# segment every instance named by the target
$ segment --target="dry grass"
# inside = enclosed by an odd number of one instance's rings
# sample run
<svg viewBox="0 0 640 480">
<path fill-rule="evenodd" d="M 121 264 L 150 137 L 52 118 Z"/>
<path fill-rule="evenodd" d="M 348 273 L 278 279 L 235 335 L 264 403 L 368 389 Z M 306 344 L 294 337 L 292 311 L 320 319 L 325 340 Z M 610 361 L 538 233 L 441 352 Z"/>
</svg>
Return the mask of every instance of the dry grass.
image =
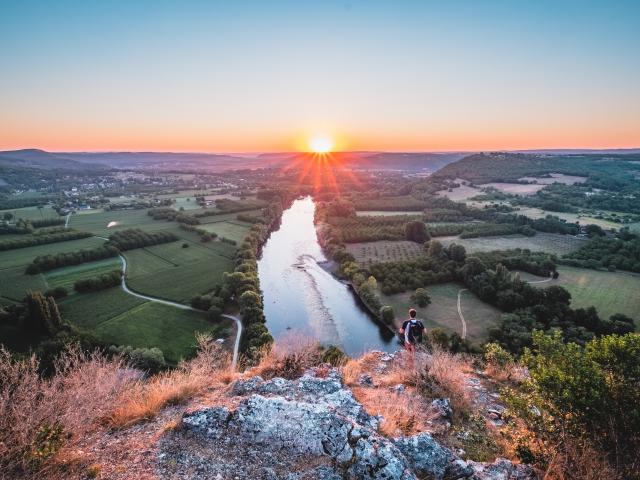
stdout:
<svg viewBox="0 0 640 480">
<path fill-rule="evenodd" d="M 408 435 L 435 428 L 429 423 L 435 415 L 430 406 L 430 401 L 435 398 L 449 398 L 455 413 L 469 412 L 470 400 L 465 384 L 465 371 L 469 370 L 469 365 L 462 357 L 436 349 L 431 352 L 419 351 L 414 354 L 401 351 L 382 373 L 375 371 L 379 361 L 378 354 L 368 353 L 357 359 L 351 360 L 344 365 L 341 370 L 345 383 L 351 387 L 355 397 L 371 415 L 380 415 L 384 417 L 381 426 L 381 432 L 389 436 Z M 376 388 L 363 387 L 358 384 L 360 376 L 365 373 L 372 375 Z M 397 393 L 391 389 L 400 384 L 406 385 L 405 392 Z"/>
<path fill-rule="evenodd" d="M 87 355 L 75 347 L 61 356 L 57 366 L 58 374 L 49 379 L 42 379 L 38 373 L 38 362 L 34 356 L 22 361 L 12 359 L 6 350 L 0 348 L 0 470 L 7 472 L 36 472 L 50 456 L 55 454 L 60 446 L 84 435 L 96 428 L 104 416 L 114 408 L 123 392 L 127 391 L 138 379 L 139 374 L 127 367 L 120 358 L 109 360 L 96 353 Z"/>
<path fill-rule="evenodd" d="M 464 357 L 436 348 L 430 353 L 420 352 L 416 353 L 416 361 L 424 362 L 424 368 L 418 367 L 417 376 L 418 388 L 425 394 L 437 398 L 449 398 L 455 413 L 468 413 L 471 408 L 471 400 L 466 384 L 466 372 L 470 371 L 470 365 Z"/>
<path fill-rule="evenodd" d="M 277 377 L 289 379 L 293 379 L 301 377 L 305 370 L 322 364 L 322 350 L 318 342 L 298 334 L 291 334 L 269 348 L 264 349 L 261 354 L 259 363 L 248 372 L 252 375 L 258 375 L 266 379 Z"/>
<path fill-rule="evenodd" d="M 553 454 L 543 477 L 546 480 L 571 480 L 575 479 L 586 480 L 598 480 L 602 479 L 613 480 L 623 480 L 625 476 L 611 467 L 608 463 L 603 454 L 590 446 L 575 439 L 566 438 L 559 447 Z"/>
<path fill-rule="evenodd" d="M 121 428 L 129 426 L 139 421 L 152 418 L 165 406 L 183 402 L 204 392 L 208 388 L 228 384 L 231 375 L 229 357 L 221 348 L 207 336 L 198 336 L 199 352 L 195 359 L 181 364 L 177 369 L 154 376 L 147 381 L 138 381 L 122 394 L 120 402 L 112 411 L 106 420 L 107 425 L 114 428 Z"/>
<path fill-rule="evenodd" d="M 50 459 L 64 446 L 72 448 L 79 440 L 106 427 L 123 427 L 154 416 L 163 406 L 185 400 L 211 387 L 228 380 L 229 357 L 219 346 L 206 337 L 199 337 L 200 351 L 196 358 L 173 371 L 145 379 L 140 372 L 131 368 L 119 357 L 109 359 L 98 353 L 87 354 L 74 347 L 62 354 L 56 365 L 56 374 L 49 378 L 42 378 L 38 372 L 38 362 L 34 356 L 24 360 L 16 360 L 4 349 L 0 348 L 0 477 L 6 475 L 10 478 L 42 478 L 42 471 L 51 464 Z"/>
<path fill-rule="evenodd" d="M 433 417 L 428 404 L 420 395 L 414 392 L 396 393 L 388 390 L 384 391 L 377 389 L 358 387 L 353 386 L 352 390 L 356 399 L 365 406 L 368 413 L 372 415 L 379 415 L 383 417 L 380 427 L 382 433 L 390 437 L 397 437 L 401 435 L 409 435 L 430 430 L 432 426 L 428 423 Z"/>
</svg>

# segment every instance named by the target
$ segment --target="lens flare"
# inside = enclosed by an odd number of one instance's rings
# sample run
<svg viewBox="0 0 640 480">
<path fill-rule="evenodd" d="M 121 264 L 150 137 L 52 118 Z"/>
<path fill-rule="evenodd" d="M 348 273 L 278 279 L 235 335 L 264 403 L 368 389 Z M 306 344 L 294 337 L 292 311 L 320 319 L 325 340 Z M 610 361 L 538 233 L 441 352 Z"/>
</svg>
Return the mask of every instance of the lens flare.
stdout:
<svg viewBox="0 0 640 480">
<path fill-rule="evenodd" d="M 309 147 L 312 152 L 322 154 L 331 152 L 332 148 L 333 148 L 334 144 L 333 140 L 327 136 L 316 136 L 311 138 L 309 142 Z"/>
</svg>

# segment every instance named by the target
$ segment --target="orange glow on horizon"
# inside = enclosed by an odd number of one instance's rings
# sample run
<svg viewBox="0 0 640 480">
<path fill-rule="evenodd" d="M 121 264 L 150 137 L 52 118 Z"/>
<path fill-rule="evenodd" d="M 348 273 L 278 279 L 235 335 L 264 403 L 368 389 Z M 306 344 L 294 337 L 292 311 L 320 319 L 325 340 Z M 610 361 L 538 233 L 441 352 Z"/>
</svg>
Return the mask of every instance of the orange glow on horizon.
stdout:
<svg viewBox="0 0 640 480">
<path fill-rule="evenodd" d="M 228 129 L 211 133 L 205 129 L 177 129 L 163 128 L 156 125 L 134 125 L 99 129 L 97 125 L 63 124 L 52 126 L 0 122 L 0 150 L 36 148 L 54 152 L 93 151 L 124 151 L 191 152 L 213 153 L 220 152 L 291 152 L 326 151 L 326 145 L 315 149 L 310 141 L 316 138 L 309 130 L 293 134 L 280 128 L 259 132 Z M 563 129 L 559 126 L 540 125 L 523 133 L 515 126 L 501 125 L 499 129 L 486 126 L 463 125 L 458 129 L 442 126 L 421 130 L 399 126 L 387 129 L 364 129 L 353 130 L 345 126 L 341 135 L 331 130 L 323 136 L 333 144 L 327 149 L 333 152 L 350 151 L 387 151 L 394 152 L 527 150 L 532 149 L 607 149 L 640 147 L 640 129 L 630 124 L 625 129 L 613 122 L 586 129 L 583 125 L 574 125 Z"/>
</svg>

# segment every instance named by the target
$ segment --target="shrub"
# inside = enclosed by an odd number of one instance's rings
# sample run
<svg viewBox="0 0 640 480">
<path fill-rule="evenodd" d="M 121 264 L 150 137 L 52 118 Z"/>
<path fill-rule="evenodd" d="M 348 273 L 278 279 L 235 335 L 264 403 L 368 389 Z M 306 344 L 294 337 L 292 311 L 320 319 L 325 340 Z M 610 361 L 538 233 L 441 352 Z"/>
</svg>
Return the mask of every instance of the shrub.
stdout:
<svg viewBox="0 0 640 480">
<path fill-rule="evenodd" d="M 57 300 L 65 297 L 69 294 L 66 288 L 61 286 L 59 286 L 45 291 L 44 295 L 47 297 L 52 297 L 56 299 Z"/>
<path fill-rule="evenodd" d="M 623 478 L 638 478 L 640 414 L 640 336 L 634 333 L 606 336 L 593 340 L 582 347 L 573 343 L 564 344 L 560 331 L 555 331 L 550 336 L 536 330 L 533 335 L 533 350 L 525 352 L 523 360 L 529 370 L 531 378 L 520 391 L 508 390 L 506 396 L 509 405 L 543 444 L 543 453 L 549 458 L 554 458 L 559 454 L 565 458 L 565 475 L 581 466 L 573 464 L 571 446 L 578 443 L 592 447 L 606 455 L 609 464 L 616 467 Z"/>
<path fill-rule="evenodd" d="M 342 349 L 334 345 L 330 345 L 329 347 L 325 348 L 322 357 L 322 362 L 331 364 L 332 366 L 336 367 L 344 365 L 349 358 L 347 354 L 344 353 Z"/>
<path fill-rule="evenodd" d="M 117 355 L 121 355 L 137 368 L 150 374 L 154 374 L 167 368 L 167 364 L 162 351 L 158 347 L 146 348 L 134 348 L 130 346 L 111 346 L 109 349 L 109 353 Z"/>
<path fill-rule="evenodd" d="M 486 362 L 489 366 L 497 369 L 501 369 L 506 368 L 509 364 L 513 362 L 513 358 L 511 354 L 498 344 L 494 342 L 486 344 L 483 349 L 484 358 Z"/>
<path fill-rule="evenodd" d="M 380 317 L 382 321 L 388 325 L 394 325 L 395 319 L 395 314 L 393 308 L 390 306 L 383 306 L 380 310 Z"/>
<path fill-rule="evenodd" d="M 431 300 L 427 292 L 424 288 L 417 288 L 414 293 L 411 297 L 412 302 L 415 302 L 419 307 L 423 308 L 430 304 Z"/>
</svg>

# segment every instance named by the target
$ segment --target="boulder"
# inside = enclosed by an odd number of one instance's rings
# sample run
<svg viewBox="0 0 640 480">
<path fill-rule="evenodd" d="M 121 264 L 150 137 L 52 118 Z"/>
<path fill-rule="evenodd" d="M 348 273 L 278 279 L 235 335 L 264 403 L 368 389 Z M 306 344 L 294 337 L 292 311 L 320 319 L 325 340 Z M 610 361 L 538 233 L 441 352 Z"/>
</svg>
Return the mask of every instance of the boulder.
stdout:
<svg viewBox="0 0 640 480">
<path fill-rule="evenodd" d="M 480 480 L 528 480 L 522 468 L 504 460 L 489 465 L 464 461 L 449 449 L 441 445 L 428 433 L 394 439 L 385 438 L 378 432 L 379 420 L 367 412 L 343 383 L 338 372 L 334 368 L 330 372 L 310 370 L 297 380 L 248 378 L 237 381 L 232 387 L 235 409 L 219 406 L 202 409 L 185 414 L 180 428 L 166 433 L 160 443 L 157 472 L 160 478 L 204 479 L 233 478 L 238 480 L 259 479 L 336 480 L 340 479 L 393 480 L 433 479 L 446 480 L 473 478 Z"/>
</svg>

